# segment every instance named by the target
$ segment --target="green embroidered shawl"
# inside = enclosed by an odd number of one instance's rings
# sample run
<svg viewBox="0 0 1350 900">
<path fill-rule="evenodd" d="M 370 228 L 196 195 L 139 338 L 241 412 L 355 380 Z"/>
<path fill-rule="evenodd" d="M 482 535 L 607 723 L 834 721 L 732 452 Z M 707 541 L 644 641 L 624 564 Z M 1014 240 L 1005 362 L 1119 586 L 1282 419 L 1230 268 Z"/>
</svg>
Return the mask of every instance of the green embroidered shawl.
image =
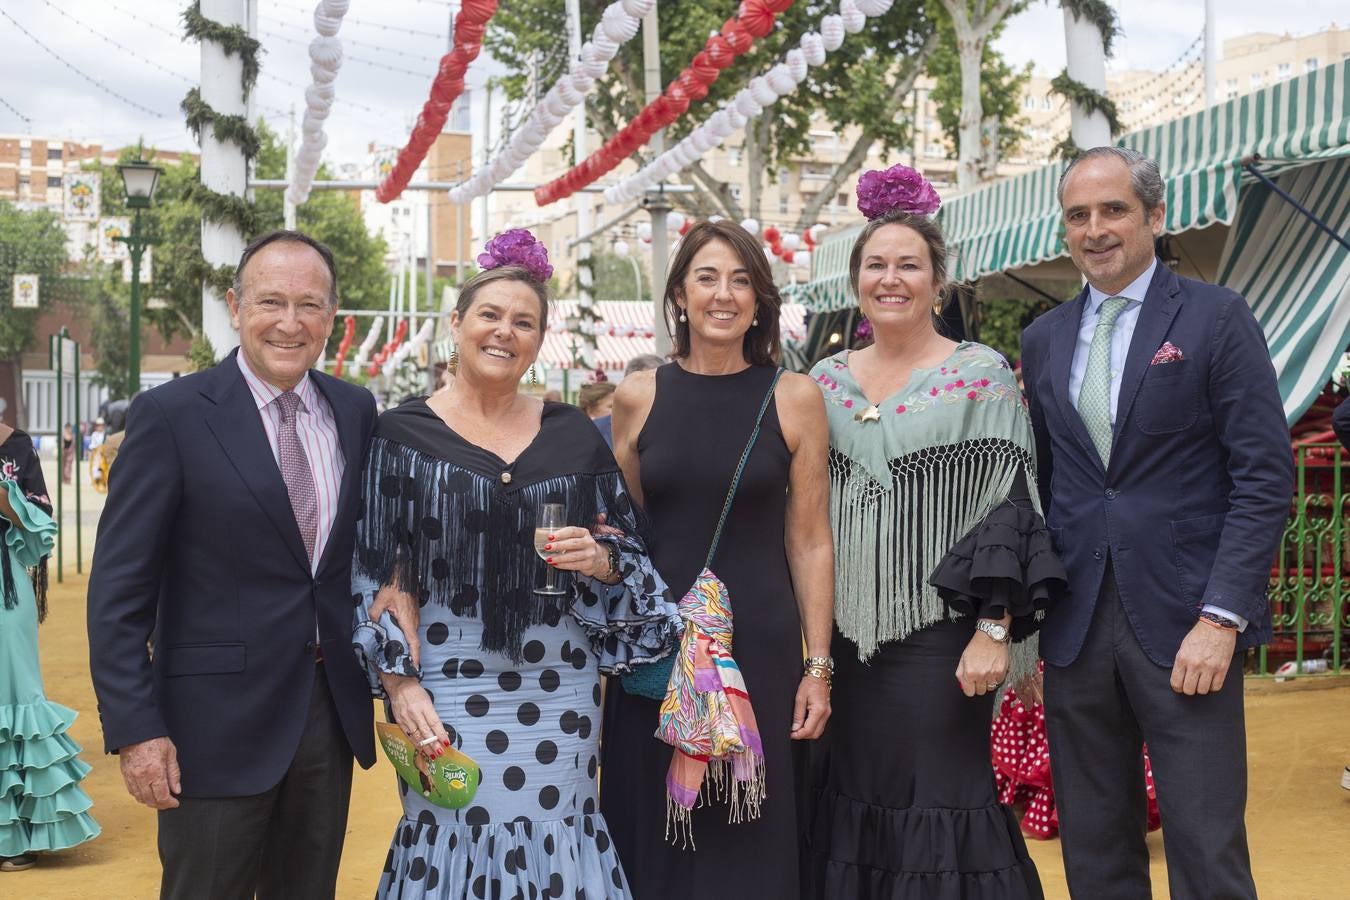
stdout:
<svg viewBox="0 0 1350 900">
<path fill-rule="evenodd" d="M 1025 403 L 1008 364 L 994 349 L 967 341 L 936 367 L 915 370 L 907 386 L 878 405 L 875 413 L 849 369 L 846 350 L 821 361 L 810 372 L 825 396 L 830 436 L 831 517 L 836 551 L 835 619 L 840 632 L 857 644 L 861 660 L 869 659 L 883 642 L 898 640 L 945 617 L 945 606 L 928 578 L 948 550 L 1007 498 L 1020 470 L 1038 507 L 1032 427 Z M 1014 646 L 1011 677 L 1034 669 L 1037 642 L 1030 640 Z"/>
</svg>

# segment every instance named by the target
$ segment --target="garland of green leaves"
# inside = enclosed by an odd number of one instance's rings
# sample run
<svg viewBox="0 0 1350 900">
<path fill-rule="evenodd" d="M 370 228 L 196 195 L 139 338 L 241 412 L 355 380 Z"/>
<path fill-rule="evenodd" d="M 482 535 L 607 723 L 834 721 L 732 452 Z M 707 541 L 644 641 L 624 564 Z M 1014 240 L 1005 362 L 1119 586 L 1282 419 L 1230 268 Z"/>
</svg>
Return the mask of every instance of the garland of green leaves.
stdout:
<svg viewBox="0 0 1350 900">
<path fill-rule="evenodd" d="M 255 158 L 261 147 L 261 141 L 256 130 L 249 124 L 247 118 L 241 115 L 220 115 L 202 99 L 199 88 L 192 87 L 180 105 L 188 126 L 199 141 L 202 130 L 209 124 L 216 140 L 221 142 L 232 141 L 241 147 L 246 158 Z"/>
<path fill-rule="evenodd" d="M 586 289 L 593 292 L 595 284 L 594 253 L 584 257 L 578 256 L 575 280 L 576 291 L 579 299 L 582 289 L 583 278 L 582 271 L 586 271 L 585 281 L 589 282 L 590 287 Z M 587 322 L 594 326 L 600 322 L 600 317 L 597 312 L 594 300 L 588 304 L 578 302 L 578 316 L 580 320 Z M 589 330 L 583 330 L 582 335 L 585 342 L 590 345 L 592 352 L 598 350 L 598 340 L 593 328 Z"/>
<path fill-rule="evenodd" d="M 240 26 L 227 26 L 204 17 L 200 10 L 200 0 L 195 0 L 182 14 L 186 36 L 199 42 L 210 41 L 219 44 L 226 53 L 240 57 L 243 67 L 242 89 L 245 99 L 255 85 L 260 69 L 258 58 L 261 45 L 257 39 L 253 38 Z"/>
<path fill-rule="evenodd" d="M 1106 94 L 1070 77 L 1066 68 L 1050 82 L 1052 92 L 1059 94 L 1072 104 L 1077 104 L 1090 114 L 1100 111 L 1106 119 L 1112 136 L 1119 134 L 1123 127 L 1115 104 Z M 1118 17 L 1111 6 L 1103 0 L 1060 0 L 1062 8 L 1069 10 L 1078 20 L 1086 20 L 1095 25 L 1100 33 L 1106 59 L 1112 56 L 1114 39 L 1120 32 Z M 1082 152 L 1070 135 L 1059 142 L 1052 151 L 1052 155 L 1069 160 Z"/>
<path fill-rule="evenodd" d="M 259 73 L 260 42 L 252 37 L 241 26 L 228 26 L 207 18 L 201 13 L 199 0 L 194 0 L 182 15 L 186 37 L 200 42 L 210 41 L 220 45 L 227 55 L 237 56 L 242 64 L 241 92 L 246 101 L 254 86 Z M 247 162 L 252 160 L 260 150 L 260 137 L 243 115 L 219 115 L 201 96 L 199 88 L 193 86 L 180 105 L 187 124 L 199 141 L 203 129 L 209 124 L 216 141 L 231 142 L 239 146 Z M 199 182 L 189 184 L 184 199 L 197 205 L 203 219 L 221 225 L 232 225 L 246 237 L 256 234 L 261 224 L 253 204 L 243 197 L 218 192 Z M 234 268 L 228 265 L 215 266 L 208 262 L 198 249 L 191 267 L 203 283 L 222 300 L 233 282 Z M 189 362 L 198 370 L 215 365 L 215 354 L 203 331 L 199 332 L 188 353 Z"/>
</svg>

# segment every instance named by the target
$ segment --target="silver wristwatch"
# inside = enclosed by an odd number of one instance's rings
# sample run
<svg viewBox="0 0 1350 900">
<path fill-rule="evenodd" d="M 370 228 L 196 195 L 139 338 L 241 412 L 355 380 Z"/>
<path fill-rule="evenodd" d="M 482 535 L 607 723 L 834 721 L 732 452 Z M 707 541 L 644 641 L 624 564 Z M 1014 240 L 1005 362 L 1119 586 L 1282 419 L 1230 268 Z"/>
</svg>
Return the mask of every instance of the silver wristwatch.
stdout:
<svg viewBox="0 0 1350 900">
<path fill-rule="evenodd" d="M 1008 627 L 998 622 L 985 619 L 978 619 L 976 625 L 977 629 L 987 635 L 996 642 L 1003 643 L 1009 642 L 1011 636 Z"/>
</svg>

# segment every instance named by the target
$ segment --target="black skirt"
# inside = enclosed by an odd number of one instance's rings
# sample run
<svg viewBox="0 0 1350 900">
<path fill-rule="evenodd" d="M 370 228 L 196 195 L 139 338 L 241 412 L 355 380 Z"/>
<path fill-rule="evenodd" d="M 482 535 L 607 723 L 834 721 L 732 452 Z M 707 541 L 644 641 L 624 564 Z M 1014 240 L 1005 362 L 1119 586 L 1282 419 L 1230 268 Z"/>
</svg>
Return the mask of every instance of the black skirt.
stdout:
<svg viewBox="0 0 1350 900">
<path fill-rule="evenodd" d="M 990 753 L 990 731 L 994 694 L 967 699 L 954 675 L 962 652 L 974 633 L 974 619 L 939 622 L 881 648 L 867 664 L 858 660 L 856 646 L 836 632 L 832 651 L 837 665 L 832 700 L 833 713 L 825 735 L 812 751 L 812 808 L 805 838 L 804 897 L 831 900 L 1041 900 L 1043 892 L 1013 811 L 997 802 Z"/>
</svg>

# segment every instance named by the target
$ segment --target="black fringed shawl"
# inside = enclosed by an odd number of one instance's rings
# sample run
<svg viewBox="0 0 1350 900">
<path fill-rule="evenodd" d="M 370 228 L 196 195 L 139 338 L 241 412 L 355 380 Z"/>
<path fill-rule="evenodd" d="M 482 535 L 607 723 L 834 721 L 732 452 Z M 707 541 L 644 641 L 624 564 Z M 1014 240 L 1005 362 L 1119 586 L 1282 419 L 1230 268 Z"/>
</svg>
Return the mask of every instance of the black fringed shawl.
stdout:
<svg viewBox="0 0 1350 900">
<path fill-rule="evenodd" d="M 354 570 L 382 585 L 395 585 L 425 602 L 449 606 L 456 614 L 483 620 L 483 650 L 499 652 L 519 663 L 522 633 L 530 626 L 557 621 L 571 595 L 572 573 L 556 572 L 558 583 L 567 593 L 561 598 L 534 593 L 547 569 L 534 550 L 533 539 L 538 506 L 546 501 L 563 503 L 567 525 L 591 527 L 602 512 L 610 525 L 628 534 L 638 534 L 636 511 L 622 489 L 617 465 L 595 426 L 577 409 L 566 404 L 545 403 L 539 434 L 511 465 L 456 434 L 419 398 L 381 415 L 363 476 L 363 511 L 357 527 Z"/>
<path fill-rule="evenodd" d="M 6 430 L 10 433 L 0 443 L 0 482 L 15 481 L 26 500 L 50 516 L 53 507 L 48 496 L 39 460 L 30 436 L 25 432 L 0 425 L 0 438 Z M 44 555 L 28 572 L 33 588 L 40 622 L 45 620 L 47 612 L 48 572 L 48 557 Z M 3 604 L 6 609 L 14 609 L 18 599 L 16 582 L 9 553 L 0 550 L 0 592 L 3 596 Z M 13 525 L 7 518 L 0 516 L 0 540 Z"/>
</svg>

